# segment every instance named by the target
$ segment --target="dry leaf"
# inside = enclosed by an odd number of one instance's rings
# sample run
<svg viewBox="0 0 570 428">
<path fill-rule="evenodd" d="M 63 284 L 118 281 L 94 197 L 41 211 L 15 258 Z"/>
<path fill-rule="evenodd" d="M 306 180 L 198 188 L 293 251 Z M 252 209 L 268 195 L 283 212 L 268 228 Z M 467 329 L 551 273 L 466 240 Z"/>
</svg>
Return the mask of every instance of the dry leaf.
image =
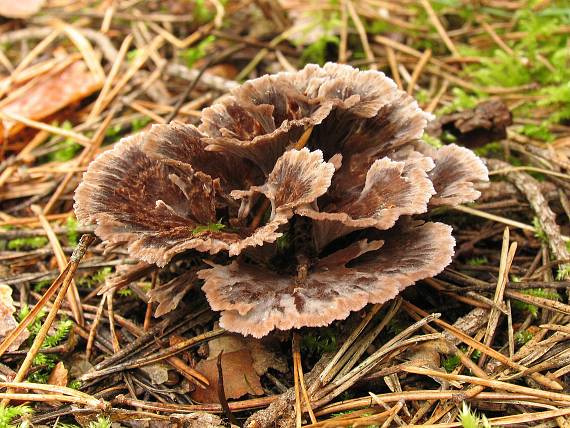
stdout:
<svg viewBox="0 0 570 428">
<path fill-rule="evenodd" d="M 59 361 L 56 365 L 50 374 L 48 380 L 48 384 L 52 385 L 61 386 L 67 386 L 68 382 L 68 371 L 65 367 L 63 362 Z"/>
<path fill-rule="evenodd" d="M 221 77 L 232 80 L 238 75 L 239 71 L 233 64 L 227 63 L 218 64 L 208 68 L 208 73 Z"/>
<path fill-rule="evenodd" d="M 4 337 L 17 327 L 18 323 L 14 317 L 15 308 L 13 305 L 12 292 L 12 288 L 5 284 L 0 284 L 0 339 Z M 27 329 L 24 329 L 8 349 L 10 351 L 17 350 L 24 341 L 29 337 L 29 333 Z"/>
<path fill-rule="evenodd" d="M 156 309 L 154 316 L 159 317 L 177 308 L 182 299 L 194 285 L 196 278 L 196 274 L 195 270 L 190 270 L 175 278 L 149 291 L 148 294 L 150 302 L 158 302 L 159 304 Z"/>
<path fill-rule="evenodd" d="M 89 362 L 83 353 L 73 353 L 73 354 L 68 361 L 69 367 L 70 365 L 69 373 L 72 379 L 77 379 L 86 373 L 93 369 L 93 365 Z"/>
<path fill-rule="evenodd" d="M 296 44 L 301 44 L 312 45 L 327 36 L 334 36 L 337 30 L 332 29 L 327 31 L 326 27 L 317 24 L 322 14 L 327 14 L 326 10 L 319 10 L 317 14 L 312 8 L 308 8 L 300 7 L 298 1 L 292 0 L 281 0 L 277 2 L 282 9 L 286 11 L 287 15 L 292 22 L 293 27 L 301 29 L 303 31 L 295 31 L 288 34 L 287 39 Z"/>
<path fill-rule="evenodd" d="M 0 15 L 10 18 L 26 18 L 31 16 L 35 14 L 40 11 L 46 0 L 20 0 L 16 1 L 12 0 L 0 0 Z"/>
<path fill-rule="evenodd" d="M 141 371 L 143 371 L 148 377 L 153 385 L 159 385 L 164 383 L 168 381 L 168 369 L 165 365 L 156 363 L 158 364 L 153 364 L 146 366 L 140 367 Z"/>
<path fill-rule="evenodd" d="M 185 338 L 181 336 L 177 335 L 173 335 L 168 338 L 169 342 L 169 346 L 174 346 L 179 343 L 185 340 Z M 180 358 L 186 361 L 186 362 L 191 361 L 190 353 L 187 351 L 183 351 L 177 356 Z M 206 344 L 202 344 L 201 346 L 207 346 Z"/>
<path fill-rule="evenodd" d="M 282 373 L 287 372 L 288 368 L 286 361 L 280 355 L 270 351 L 264 345 L 261 340 L 241 336 L 241 335 L 234 334 L 219 337 L 209 342 L 209 354 L 208 359 L 216 359 L 218 355 L 222 350 L 226 353 L 238 351 L 246 348 L 251 353 L 253 367 L 256 373 L 260 376 L 264 375 L 270 367 Z"/>
<path fill-rule="evenodd" d="M 59 361 L 56 365 L 50 374 L 47 382 L 49 385 L 60 386 L 67 386 L 68 382 L 68 371 L 65 367 L 63 362 Z M 57 401 L 49 402 L 50 406 L 58 406 L 62 404 Z M 42 391 L 36 390 L 37 393 L 42 393 Z"/>
<path fill-rule="evenodd" d="M 245 342 L 244 337 L 234 334 L 229 334 L 217 338 L 208 342 L 208 346 L 209 352 L 207 359 L 213 359 L 217 358 L 218 354 L 223 351 L 227 353 L 238 351 L 243 349 L 247 347 Z"/>
<path fill-rule="evenodd" d="M 253 362 L 250 352 L 245 349 L 237 351 L 222 354 L 222 369 L 224 384 L 224 390 L 227 399 L 237 399 L 247 394 L 256 395 L 260 395 L 264 394 L 259 377 L 253 367 Z M 191 394 L 192 399 L 202 403 L 219 403 L 217 388 L 218 386 L 218 378 L 217 359 L 201 360 L 195 368 L 209 380 L 210 384 L 206 389 L 198 388 Z"/>
<path fill-rule="evenodd" d="M 192 398 L 198 401 L 208 403 L 219 403 L 217 390 L 218 382 L 217 357 L 223 350 L 222 359 L 222 367 L 224 378 L 224 389 L 227 399 L 239 398 L 246 394 L 257 395 L 263 394 L 259 378 L 271 368 L 283 373 L 288 370 L 287 363 L 281 356 L 267 349 L 261 340 L 245 337 L 235 334 L 228 334 L 215 339 L 208 343 L 209 351 L 208 359 L 197 364 L 196 369 L 209 379 L 210 386 L 206 389 L 197 388 L 192 394 Z"/>
<path fill-rule="evenodd" d="M 29 119 L 40 120 L 49 116 L 74 102 L 81 100 L 101 88 L 102 82 L 99 78 L 91 73 L 83 61 L 76 61 L 60 70 L 39 76 L 27 85 L 27 89 L 12 99 L 5 99 L 0 105 L 0 112 L 16 114 Z M 7 120 L 3 120 L 0 125 L 3 130 L 2 134 L 13 135 L 23 128 L 22 124 Z"/>
<path fill-rule="evenodd" d="M 507 127 L 513 123 L 512 118 L 512 114 L 507 105 L 500 100 L 489 100 L 480 103 L 474 108 L 444 115 L 429 124 L 426 130 L 428 134 L 439 138 L 444 131 L 449 132 L 455 136 L 459 142 L 469 147 L 479 147 L 491 142 L 504 139 L 507 135 Z"/>
</svg>

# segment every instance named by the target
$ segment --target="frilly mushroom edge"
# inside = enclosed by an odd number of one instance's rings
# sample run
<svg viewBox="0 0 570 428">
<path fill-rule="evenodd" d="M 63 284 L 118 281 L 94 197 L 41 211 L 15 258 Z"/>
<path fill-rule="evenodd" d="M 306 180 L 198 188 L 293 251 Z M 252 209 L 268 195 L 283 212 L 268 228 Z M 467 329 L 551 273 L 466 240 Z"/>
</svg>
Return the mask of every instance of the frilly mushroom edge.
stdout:
<svg viewBox="0 0 570 428">
<path fill-rule="evenodd" d="M 329 63 L 322 67 L 310 64 L 300 71 L 279 73 L 248 81 L 202 112 L 200 125 L 181 124 L 155 125 L 149 130 L 122 140 L 92 162 L 75 194 L 75 212 L 80 222 L 96 224 L 95 233 L 105 242 L 125 246 L 132 257 L 164 267 L 177 255 L 190 250 L 202 258 L 205 267 L 188 276 L 193 281 L 203 280 L 203 289 L 212 309 L 221 312 L 220 326 L 232 331 L 261 338 L 273 330 L 327 325 L 370 303 L 384 303 L 415 282 L 438 274 L 451 262 L 455 243 L 450 226 L 426 220 L 431 208 L 471 202 L 480 196 L 474 184 L 489 179 L 486 166 L 472 151 L 452 144 L 436 149 L 420 140 L 430 116 L 421 110 L 415 101 L 379 71 L 360 71 L 347 65 Z M 153 300 L 168 299 L 170 294 L 153 291 Z M 161 305 L 161 313 L 174 308 L 177 304 Z"/>
</svg>

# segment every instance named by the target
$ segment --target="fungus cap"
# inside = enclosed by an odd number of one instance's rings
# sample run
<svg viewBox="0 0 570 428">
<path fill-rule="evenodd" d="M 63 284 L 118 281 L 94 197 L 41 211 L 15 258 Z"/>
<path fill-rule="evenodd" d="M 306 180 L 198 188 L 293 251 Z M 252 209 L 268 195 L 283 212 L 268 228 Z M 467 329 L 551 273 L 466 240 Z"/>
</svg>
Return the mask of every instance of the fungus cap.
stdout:
<svg viewBox="0 0 570 428">
<path fill-rule="evenodd" d="M 452 144 L 436 150 L 420 140 L 430 116 L 420 109 L 415 101 L 379 71 L 361 71 L 346 65 L 328 63 L 323 67 L 308 65 L 302 71 L 279 73 L 248 81 L 203 111 L 199 126 L 176 123 L 153 126 L 150 130 L 122 140 L 92 162 L 75 194 L 75 211 L 80 222 L 96 224 L 95 233 L 105 242 L 124 245 L 132 257 L 164 267 L 174 256 L 190 250 L 203 261 L 203 268 L 184 275 L 185 281 L 204 280 L 203 289 L 212 309 L 221 312 L 220 325 L 228 330 L 261 337 L 273 330 L 327 325 L 370 303 L 384 303 L 415 282 L 438 274 L 451 262 L 455 243 L 449 225 L 425 221 L 431 207 L 472 202 L 480 196 L 474 184 L 489 179 L 485 165 L 472 151 Z M 160 303 L 159 314 L 174 309 L 187 288 L 183 280 L 164 285 L 170 289 L 153 291 L 152 299 Z M 298 141 L 309 128 L 313 131 L 306 143 Z M 169 290 L 176 290 L 174 302 L 161 302 L 169 297 Z M 220 252 L 228 257 L 214 259 Z"/>
</svg>

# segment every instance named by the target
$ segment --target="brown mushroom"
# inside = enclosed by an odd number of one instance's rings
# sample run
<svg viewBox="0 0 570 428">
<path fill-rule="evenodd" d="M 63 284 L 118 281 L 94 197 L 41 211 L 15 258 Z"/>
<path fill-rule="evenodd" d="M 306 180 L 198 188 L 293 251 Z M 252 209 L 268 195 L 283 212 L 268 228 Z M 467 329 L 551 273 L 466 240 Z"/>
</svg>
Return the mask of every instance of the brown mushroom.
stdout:
<svg viewBox="0 0 570 428">
<path fill-rule="evenodd" d="M 220 325 L 229 330 L 260 337 L 273 330 L 325 325 L 369 304 L 385 302 L 418 280 L 439 274 L 451 261 L 455 242 L 448 225 L 426 221 L 430 207 L 471 202 L 479 196 L 473 184 L 488 179 L 486 166 L 470 150 L 452 145 L 437 150 L 420 141 L 429 116 L 420 110 L 416 102 L 379 71 L 359 71 L 347 65 L 328 64 L 323 67 L 311 65 L 296 73 L 281 73 L 249 81 L 204 111 L 199 127 L 177 123 L 155 126 L 148 132 L 128 138 L 94 160 L 76 193 L 76 214 L 82 222 L 97 223 L 96 232 L 105 242 L 125 244 L 131 256 L 163 266 L 176 255 L 192 249 L 208 267 L 184 276 L 190 281 L 204 280 L 203 289 L 213 310 L 221 311 Z M 177 291 L 176 302 L 160 305 L 160 313 L 173 309 L 188 286 L 172 282 Z M 167 299 L 170 293 L 155 289 L 152 300 Z M 220 252 L 227 253 L 224 264 L 210 256 Z"/>
</svg>

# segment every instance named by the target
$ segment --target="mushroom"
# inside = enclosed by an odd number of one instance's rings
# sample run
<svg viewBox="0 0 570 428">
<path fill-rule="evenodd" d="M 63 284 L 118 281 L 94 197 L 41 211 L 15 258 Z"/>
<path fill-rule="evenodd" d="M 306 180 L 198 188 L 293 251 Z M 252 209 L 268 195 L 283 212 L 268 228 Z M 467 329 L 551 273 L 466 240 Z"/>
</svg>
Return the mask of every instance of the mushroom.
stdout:
<svg viewBox="0 0 570 428">
<path fill-rule="evenodd" d="M 203 267 L 186 276 L 193 281 L 203 280 L 203 290 L 213 310 L 221 312 L 220 325 L 228 330 L 261 338 L 273 330 L 327 325 L 370 303 L 384 303 L 417 281 L 439 274 L 452 260 L 455 243 L 450 225 L 427 221 L 431 207 L 450 206 L 474 201 L 479 195 L 474 184 L 489 179 L 485 165 L 471 150 L 453 145 L 436 149 L 420 140 L 430 116 L 422 111 L 411 97 L 397 88 L 393 81 L 378 71 L 361 71 L 346 65 L 329 63 L 322 67 L 310 64 L 300 71 L 280 73 L 249 81 L 203 111 L 200 126 L 176 123 L 154 126 L 148 131 L 124 139 L 92 162 L 75 194 L 75 211 L 81 223 L 96 223 L 95 233 L 107 243 L 126 246 L 131 256 L 163 267 L 174 257 L 191 250 L 193 257 L 199 257 Z M 154 291 L 154 300 L 167 299 L 169 294 Z M 174 308 L 176 304 L 161 304 L 161 313 Z M 228 257 L 213 257 L 220 252 Z"/>
</svg>

